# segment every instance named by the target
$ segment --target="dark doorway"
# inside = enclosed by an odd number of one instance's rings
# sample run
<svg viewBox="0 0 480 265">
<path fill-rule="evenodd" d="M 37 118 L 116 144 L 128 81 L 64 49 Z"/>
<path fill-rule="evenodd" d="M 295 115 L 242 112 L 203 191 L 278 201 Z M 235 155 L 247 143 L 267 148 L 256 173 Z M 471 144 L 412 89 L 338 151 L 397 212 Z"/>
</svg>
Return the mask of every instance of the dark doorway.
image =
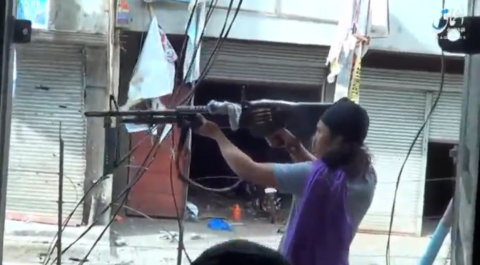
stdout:
<svg viewBox="0 0 480 265">
<path fill-rule="evenodd" d="M 428 150 L 425 187 L 423 217 L 422 235 L 427 235 L 431 234 L 442 217 L 450 201 L 454 194 L 455 186 L 455 165 L 453 160 L 450 156 L 450 151 L 454 146 L 454 144 L 450 143 L 429 142 L 428 146 Z"/>
<path fill-rule="evenodd" d="M 320 101 L 321 88 L 309 89 L 288 89 L 263 85 L 250 85 L 207 81 L 203 81 L 196 91 L 194 105 L 205 105 L 211 100 L 240 102 L 242 97 L 242 89 L 246 100 L 265 99 L 274 99 L 294 101 Z M 192 141 L 192 155 L 190 171 L 190 177 L 203 185 L 214 188 L 228 187 L 237 181 L 237 177 L 230 169 L 223 158 L 216 143 L 212 140 L 194 134 Z M 254 214 L 251 205 L 255 193 L 250 183 L 243 183 L 239 188 L 227 193 L 215 193 L 202 191 L 193 187 L 189 187 L 189 200 L 198 206 L 206 215 L 213 214 L 228 214 L 229 209 L 235 204 L 239 204 Z M 234 132 L 225 128 L 224 133 L 235 145 L 257 162 L 280 162 L 287 163 L 291 161 L 287 151 L 276 149 L 271 149 L 265 139 L 252 137 L 247 130 L 241 130 Z M 291 201 L 290 196 L 281 196 L 282 206 L 288 209 Z"/>
</svg>

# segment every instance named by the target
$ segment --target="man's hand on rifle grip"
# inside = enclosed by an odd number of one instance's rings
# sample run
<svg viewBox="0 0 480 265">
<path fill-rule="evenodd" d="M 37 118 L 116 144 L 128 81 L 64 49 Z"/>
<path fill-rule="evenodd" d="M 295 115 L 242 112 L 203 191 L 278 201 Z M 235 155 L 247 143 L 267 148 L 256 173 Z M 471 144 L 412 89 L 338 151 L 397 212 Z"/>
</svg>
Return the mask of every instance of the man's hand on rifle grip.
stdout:
<svg viewBox="0 0 480 265">
<path fill-rule="evenodd" d="M 205 137 L 208 137 L 214 139 L 219 135 L 222 133 L 218 125 L 213 122 L 210 121 L 205 119 L 201 114 L 197 114 L 196 117 L 199 124 L 194 131 L 196 133 Z"/>
<path fill-rule="evenodd" d="M 301 141 L 294 136 L 291 132 L 284 128 L 277 131 L 273 134 L 265 138 L 271 147 L 276 148 L 285 148 L 289 150 L 290 152 L 290 149 L 295 149 L 301 145 Z"/>
</svg>

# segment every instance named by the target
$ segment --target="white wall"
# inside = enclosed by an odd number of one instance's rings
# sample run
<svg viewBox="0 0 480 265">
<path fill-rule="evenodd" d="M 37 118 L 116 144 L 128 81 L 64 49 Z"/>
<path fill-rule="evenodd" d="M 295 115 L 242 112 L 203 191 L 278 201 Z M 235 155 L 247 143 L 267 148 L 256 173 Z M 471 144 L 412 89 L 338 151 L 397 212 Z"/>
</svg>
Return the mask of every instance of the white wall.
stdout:
<svg viewBox="0 0 480 265">
<path fill-rule="evenodd" d="M 72 31 L 86 33 L 99 33 L 106 34 L 108 29 L 108 17 L 109 1 L 105 0 L 51 0 L 50 21 L 49 30 Z"/>
<path fill-rule="evenodd" d="M 101 33 L 106 34 L 108 29 L 108 15 L 109 1 L 105 0 L 52 0 L 50 15 L 50 29 L 55 30 L 71 31 L 89 33 Z"/>
<path fill-rule="evenodd" d="M 335 33 L 337 21 L 344 5 L 353 0 L 315 0 L 244 0 L 243 7 L 235 22 L 229 37 L 239 39 L 319 45 L 329 45 Z M 440 54 L 432 29 L 432 22 L 439 20 L 442 0 L 390 0 L 391 37 L 372 41 L 373 49 L 403 52 L 431 54 Z M 168 33 L 183 34 L 188 15 L 185 3 L 174 3 L 164 0 L 164 1 L 151 3 L 162 26 Z M 145 31 L 150 18 L 147 6 L 142 0 L 131 1 L 131 23 L 128 29 L 136 31 Z M 212 17 L 206 31 L 206 36 L 218 36 L 223 24 L 229 0 L 219 0 L 219 6 Z M 463 8 L 466 12 L 467 0 L 446 0 L 446 8 Z M 235 0 L 234 6 L 239 2 Z"/>
</svg>

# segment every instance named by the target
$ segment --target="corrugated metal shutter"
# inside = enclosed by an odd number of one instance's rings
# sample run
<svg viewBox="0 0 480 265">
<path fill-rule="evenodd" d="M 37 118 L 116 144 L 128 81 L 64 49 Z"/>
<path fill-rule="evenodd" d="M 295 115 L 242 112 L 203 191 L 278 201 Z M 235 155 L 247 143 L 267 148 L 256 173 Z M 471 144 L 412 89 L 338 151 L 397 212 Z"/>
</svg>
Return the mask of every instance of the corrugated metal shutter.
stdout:
<svg viewBox="0 0 480 265">
<path fill-rule="evenodd" d="M 416 71 L 405 71 L 382 69 L 366 68 L 362 68 L 361 76 L 362 84 L 367 85 L 380 86 L 386 88 L 401 89 L 401 88 L 425 90 L 438 90 L 441 82 L 441 73 L 437 73 Z M 456 91 L 461 92 L 463 81 L 462 75 L 445 74 L 444 83 L 443 87 L 445 91 Z"/>
<path fill-rule="evenodd" d="M 14 100 L 13 107 L 7 206 L 7 211 L 19 214 L 28 218 L 56 221 L 58 193 L 59 159 L 59 124 L 62 123 L 62 136 L 65 143 L 64 172 L 64 212 L 66 216 L 71 211 L 84 193 L 83 187 L 86 163 L 85 157 L 86 147 L 86 123 L 83 115 L 84 105 L 84 55 L 82 47 L 70 45 L 44 44 L 33 43 L 25 45 L 19 45 L 17 49 L 17 88 Z M 81 206 L 73 217 L 72 223 L 81 224 L 83 210 Z"/>
<path fill-rule="evenodd" d="M 216 58 L 211 66 L 206 78 L 259 82 L 270 82 L 288 84 L 322 85 L 324 75 L 325 63 L 328 52 L 328 47 L 285 44 L 235 40 L 226 40 L 217 52 Z M 217 39 L 207 39 L 203 41 L 201 52 L 201 69 L 203 70 L 217 43 Z"/>
<path fill-rule="evenodd" d="M 459 138 L 460 128 L 462 104 L 462 93 L 450 92 L 443 92 L 435 109 L 432 115 L 430 120 L 429 135 L 429 139 L 433 140 L 448 141 L 458 141 Z M 437 97 L 438 93 L 433 94 L 432 104 Z"/>
<path fill-rule="evenodd" d="M 424 120 L 426 100 L 426 93 L 419 91 L 409 91 L 401 89 L 395 90 L 385 90 L 368 86 L 362 86 L 360 92 L 360 104 L 368 111 L 370 118 L 370 126 L 367 143 L 373 157 L 373 163 L 377 173 L 378 182 L 374 199 L 370 209 L 359 228 L 363 230 L 388 231 L 390 222 L 394 191 L 400 168 L 415 137 Z M 421 230 L 422 220 L 424 179 L 422 143 L 422 135 L 417 141 L 410 156 L 403 172 L 396 200 L 396 206 L 393 227 L 393 231 L 399 233 L 417 233 Z"/>
</svg>

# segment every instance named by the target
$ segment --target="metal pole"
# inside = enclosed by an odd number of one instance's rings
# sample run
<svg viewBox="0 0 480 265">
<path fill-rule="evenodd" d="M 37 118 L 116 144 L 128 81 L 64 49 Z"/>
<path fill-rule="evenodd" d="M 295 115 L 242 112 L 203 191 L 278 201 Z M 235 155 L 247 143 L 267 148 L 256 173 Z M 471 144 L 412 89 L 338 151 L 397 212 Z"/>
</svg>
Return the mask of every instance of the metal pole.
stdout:
<svg viewBox="0 0 480 265">
<path fill-rule="evenodd" d="M 58 223 L 57 246 L 56 244 L 57 252 L 57 265 L 62 265 L 62 241 L 63 219 L 63 189 L 64 167 L 64 142 L 62 136 L 62 124 L 60 121 L 59 130 L 59 172 L 58 195 Z"/>
<path fill-rule="evenodd" d="M 421 260 L 419 264 L 422 265 L 432 265 L 434 262 L 443 244 L 445 239 L 449 233 L 451 229 L 453 221 L 453 199 L 451 199 L 443 216 L 436 228 L 434 233 Z"/>
<path fill-rule="evenodd" d="M 14 0 L 6 0 L 0 7 L 0 13 L 3 17 L 0 20 L 0 29 L 3 29 L 3 35 L 0 41 L 2 49 L 0 60 L 0 90 L 1 88 L 0 98 L 0 167 L 2 174 L 0 181 L 0 234 L 1 238 L 0 242 L 0 262 L 3 262 L 3 244 L 5 221 L 7 183 L 8 173 L 9 147 L 10 139 L 11 117 L 12 93 L 12 89 L 9 65 L 10 63 L 10 50 L 13 33 L 13 6 Z"/>
</svg>

